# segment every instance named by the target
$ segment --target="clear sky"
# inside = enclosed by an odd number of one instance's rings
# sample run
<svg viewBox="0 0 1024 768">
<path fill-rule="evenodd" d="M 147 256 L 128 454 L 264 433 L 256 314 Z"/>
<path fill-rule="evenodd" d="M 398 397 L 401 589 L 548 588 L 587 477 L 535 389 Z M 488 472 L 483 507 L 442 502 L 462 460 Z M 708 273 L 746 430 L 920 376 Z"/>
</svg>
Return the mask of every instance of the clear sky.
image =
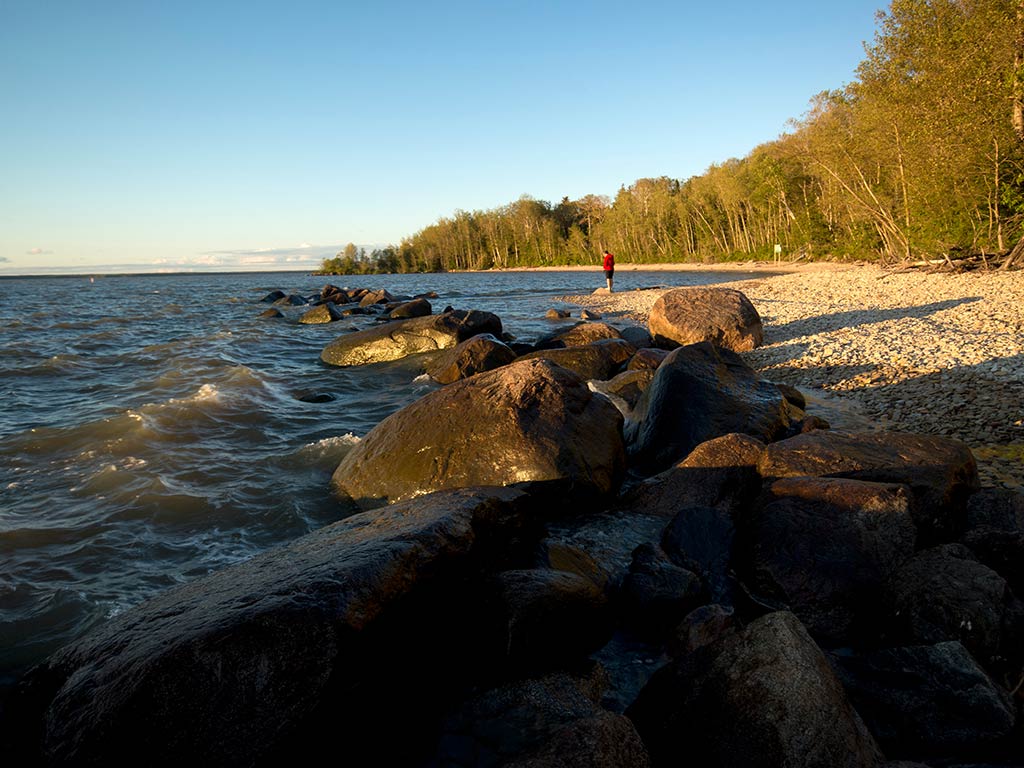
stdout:
<svg viewBox="0 0 1024 768">
<path fill-rule="evenodd" d="M 639 178 L 663 175 L 683 179 L 778 136 L 817 92 L 849 82 L 874 31 L 879 0 L 765 2 L 557 2 L 316 2 L 300 0 L 210 2 L 0 0 L 0 274 L 126 270 L 298 268 L 312 266 L 350 241 L 362 245 L 394 243 L 457 209 L 487 209 L 526 195 L 555 202 L 591 193 L 610 195 Z"/>
</svg>

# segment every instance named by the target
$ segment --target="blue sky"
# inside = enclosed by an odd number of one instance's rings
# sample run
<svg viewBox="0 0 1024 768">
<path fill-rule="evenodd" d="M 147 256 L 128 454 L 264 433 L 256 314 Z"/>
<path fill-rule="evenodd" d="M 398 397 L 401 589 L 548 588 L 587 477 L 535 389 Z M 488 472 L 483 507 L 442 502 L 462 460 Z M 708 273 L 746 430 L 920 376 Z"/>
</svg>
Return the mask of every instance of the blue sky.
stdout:
<svg viewBox="0 0 1024 768">
<path fill-rule="evenodd" d="M 620 186 L 647 176 L 688 177 L 779 135 L 816 92 L 848 82 L 874 33 L 877 2 L 557 2 L 229 3 L 0 0 L 0 274 L 118 270 L 299 268 L 312 266 L 350 241 L 366 245 L 396 242 L 454 210 L 495 208 L 526 194 L 554 202 L 591 193 L 614 195 Z"/>
</svg>

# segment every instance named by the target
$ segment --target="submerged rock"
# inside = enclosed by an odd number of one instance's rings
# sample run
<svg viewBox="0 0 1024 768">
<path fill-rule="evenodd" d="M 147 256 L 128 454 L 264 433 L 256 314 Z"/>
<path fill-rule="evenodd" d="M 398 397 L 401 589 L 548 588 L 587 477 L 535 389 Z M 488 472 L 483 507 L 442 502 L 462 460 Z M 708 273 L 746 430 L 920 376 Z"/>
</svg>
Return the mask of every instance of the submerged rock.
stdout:
<svg viewBox="0 0 1024 768">
<path fill-rule="evenodd" d="M 738 290 L 719 287 L 684 287 L 668 291 L 659 298 L 650 311 L 648 323 L 651 334 L 659 346 L 673 347 L 707 341 L 721 347 L 737 352 L 750 351 L 763 343 L 763 330 L 760 316 L 747 297 Z"/>
<path fill-rule="evenodd" d="M 303 324 L 321 324 L 341 320 L 344 316 L 341 310 L 331 301 L 325 301 L 325 302 L 307 311 L 300 317 L 299 322 Z"/>
<path fill-rule="evenodd" d="M 582 505 L 616 491 L 624 473 L 624 453 L 621 435 L 622 416 L 606 398 L 593 394 L 578 376 L 545 360 L 525 360 L 448 385 L 428 394 L 382 421 L 353 448 L 335 471 L 331 484 L 336 493 L 367 509 L 444 488 L 543 481 L 557 487 L 559 495 L 572 493 L 574 501 Z"/>
</svg>

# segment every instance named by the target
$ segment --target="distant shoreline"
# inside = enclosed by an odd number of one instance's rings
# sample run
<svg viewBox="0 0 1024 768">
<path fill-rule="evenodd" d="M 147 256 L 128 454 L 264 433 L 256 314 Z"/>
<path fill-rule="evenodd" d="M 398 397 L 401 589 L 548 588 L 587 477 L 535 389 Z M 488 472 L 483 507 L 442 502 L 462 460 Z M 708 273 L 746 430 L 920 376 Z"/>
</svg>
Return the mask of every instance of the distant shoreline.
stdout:
<svg viewBox="0 0 1024 768">
<path fill-rule="evenodd" d="M 657 263 L 651 264 L 615 263 L 615 273 L 649 271 L 676 272 L 756 272 L 779 273 L 806 272 L 831 272 L 854 268 L 864 263 L 822 261 L 806 262 L 731 261 L 716 263 Z M 499 268 L 487 270 L 458 270 L 467 273 L 550 272 L 589 271 L 600 273 L 603 269 L 599 263 L 592 265 L 571 265 Z"/>
</svg>

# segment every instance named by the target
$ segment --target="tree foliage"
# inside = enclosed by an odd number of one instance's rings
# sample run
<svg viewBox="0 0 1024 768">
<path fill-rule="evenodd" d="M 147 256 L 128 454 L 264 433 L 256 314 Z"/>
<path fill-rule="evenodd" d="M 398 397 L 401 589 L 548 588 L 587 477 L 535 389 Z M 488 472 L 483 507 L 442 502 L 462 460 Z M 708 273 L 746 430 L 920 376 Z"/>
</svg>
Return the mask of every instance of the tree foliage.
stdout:
<svg viewBox="0 0 1024 768">
<path fill-rule="evenodd" d="M 525 196 L 503 207 L 484 211 L 457 211 L 403 240 L 401 245 L 366 254 L 344 252 L 334 261 L 345 270 L 414 271 L 597 263 L 605 247 L 624 262 L 659 263 L 769 257 L 778 243 L 785 253 L 894 260 L 947 253 L 951 249 L 991 252 L 1003 251 L 1024 232 L 1024 0 L 893 0 L 887 11 L 879 13 L 877 31 L 850 85 L 814 96 L 806 114 L 778 139 L 756 148 L 745 158 L 726 160 L 689 179 L 644 178 L 620 189 L 613 199 L 594 194 L 553 204 Z"/>
</svg>

